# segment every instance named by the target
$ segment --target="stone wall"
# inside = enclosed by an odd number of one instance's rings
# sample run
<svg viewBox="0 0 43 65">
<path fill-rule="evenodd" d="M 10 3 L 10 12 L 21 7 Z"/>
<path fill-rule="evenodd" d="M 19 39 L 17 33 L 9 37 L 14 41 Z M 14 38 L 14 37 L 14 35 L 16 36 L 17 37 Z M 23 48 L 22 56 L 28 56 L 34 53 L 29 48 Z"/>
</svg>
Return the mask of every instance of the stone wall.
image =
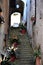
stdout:
<svg viewBox="0 0 43 65">
<path fill-rule="evenodd" d="M 30 29 L 30 0 L 27 0 L 27 10 L 28 8 L 27 13 L 27 31 L 30 36 L 31 36 Z"/>
<path fill-rule="evenodd" d="M 9 21 L 9 0 L 3 0 L 3 13 L 5 24 L 5 32 L 3 33 L 8 34 L 8 29 L 9 23 L 8 25 Z"/>
<path fill-rule="evenodd" d="M 5 24 L 5 29 L 4 33 L 7 34 L 8 34 L 8 28 L 9 24 L 8 26 L 9 20 L 9 0 L 0 0 L 0 5 L 3 11 L 3 14 L 2 14 L 4 18 Z M 7 23 L 6 24 L 6 22 L 7 22 Z"/>
<path fill-rule="evenodd" d="M 36 25 L 34 27 L 34 40 L 37 46 L 39 46 L 40 44 L 42 56 L 42 62 L 43 60 L 43 1 L 41 0 L 36 0 Z M 39 3 L 40 3 L 40 4 L 39 5 Z"/>
<path fill-rule="evenodd" d="M 27 5 L 27 10 L 28 8 L 27 13 L 27 30 L 30 37 L 34 36 L 31 34 L 33 33 L 32 30 L 32 26 L 33 22 L 31 21 L 31 17 L 34 16 L 35 16 L 35 0 L 28 0 Z"/>
<path fill-rule="evenodd" d="M 36 0 L 36 22 L 35 27 L 34 25 L 32 29 L 32 23 L 31 18 L 34 14 L 35 17 L 35 0 L 31 0 L 31 2 L 30 6 L 31 10 L 28 10 L 27 13 L 27 29 L 28 33 L 32 38 L 32 43 L 33 49 L 36 45 L 39 46 L 39 44 L 41 48 L 42 60 L 43 62 L 43 0 Z M 28 5 L 29 7 L 29 4 Z"/>
</svg>

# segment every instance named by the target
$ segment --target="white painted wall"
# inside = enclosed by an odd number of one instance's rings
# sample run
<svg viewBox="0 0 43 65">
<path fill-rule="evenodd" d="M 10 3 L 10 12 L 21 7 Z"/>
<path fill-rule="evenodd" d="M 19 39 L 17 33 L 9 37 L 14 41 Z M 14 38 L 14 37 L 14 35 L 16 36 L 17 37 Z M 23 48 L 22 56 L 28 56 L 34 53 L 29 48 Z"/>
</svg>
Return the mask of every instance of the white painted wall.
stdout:
<svg viewBox="0 0 43 65">
<path fill-rule="evenodd" d="M 28 33 L 32 38 L 32 23 L 31 18 L 34 14 L 35 17 L 35 0 L 31 0 L 31 2 L 30 4 L 30 0 L 27 0 L 27 29 Z"/>
<path fill-rule="evenodd" d="M 27 0 L 27 31 L 30 36 L 30 0 Z"/>
<path fill-rule="evenodd" d="M 27 3 L 27 0 L 21 0 L 24 2 L 24 6 L 23 15 L 23 20 L 22 18 L 23 23 L 26 23 L 26 19 L 27 13 L 26 15 L 27 9 L 27 5 L 26 7 Z"/>
</svg>

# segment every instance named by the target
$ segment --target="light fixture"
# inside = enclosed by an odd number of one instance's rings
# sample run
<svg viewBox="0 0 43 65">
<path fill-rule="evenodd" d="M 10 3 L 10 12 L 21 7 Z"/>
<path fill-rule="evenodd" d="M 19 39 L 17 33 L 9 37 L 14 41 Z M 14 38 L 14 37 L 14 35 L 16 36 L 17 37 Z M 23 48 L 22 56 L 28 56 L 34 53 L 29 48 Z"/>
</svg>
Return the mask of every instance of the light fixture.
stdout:
<svg viewBox="0 0 43 65">
<path fill-rule="evenodd" d="M 17 4 L 16 7 L 17 8 L 21 7 Z"/>
<path fill-rule="evenodd" d="M 3 24 L 4 22 L 4 20 L 2 16 L 2 10 L 0 6 L 0 24 Z"/>
<path fill-rule="evenodd" d="M 0 17 L 0 24 L 3 24 L 4 22 L 3 18 Z"/>
</svg>

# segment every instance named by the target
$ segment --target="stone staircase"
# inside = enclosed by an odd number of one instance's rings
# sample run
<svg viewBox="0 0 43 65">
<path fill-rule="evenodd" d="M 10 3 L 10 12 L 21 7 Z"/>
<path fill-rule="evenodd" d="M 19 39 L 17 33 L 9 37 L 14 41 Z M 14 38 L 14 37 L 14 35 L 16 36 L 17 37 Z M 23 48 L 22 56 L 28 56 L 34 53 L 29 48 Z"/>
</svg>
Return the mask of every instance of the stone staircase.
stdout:
<svg viewBox="0 0 43 65">
<path fill-rule="evenodd" d="M 33 51 L 31 47 L 30 48 L 29 40 L 26 34 L 24 35 L 22 35 L 21 40 L 21 45 L 20 50 L 21 48 L 21 52 L 20 59 L 21 57 L 20 61 L 21 65 L 33 65 L 33 52 L 31 51 Z"/>
<path fill-rule="evenodd" d="M 12 34 L 17 35 L 20 40 L 20 42 L 21 42 L 19 46 L 19 50 L 20 54 L 19 55 L 19 59 L 14 62 L 15 64 L 16 65 L 34 65 L 33 56 L 33 50 L 30 45 L 29 40 L 29 38 L 26 31 L 26 34 L 22 34 L 18 31 L 20 31 L 19 27 L 18 29 L 10 28 L 9 34 L 10 33 L 9 35 L 11 38 Z"/>
</svg>

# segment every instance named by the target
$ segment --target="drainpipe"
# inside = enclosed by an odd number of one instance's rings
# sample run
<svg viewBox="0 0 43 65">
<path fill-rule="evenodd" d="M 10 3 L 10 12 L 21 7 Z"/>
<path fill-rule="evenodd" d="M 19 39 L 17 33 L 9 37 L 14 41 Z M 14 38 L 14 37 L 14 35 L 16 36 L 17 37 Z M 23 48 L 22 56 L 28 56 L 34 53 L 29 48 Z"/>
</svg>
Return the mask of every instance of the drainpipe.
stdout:
<svg viewBox="0 0 43 65">
<path fill-rule="evenodd" d="M 35 20 L 33 24 L 33 27 L 36 23 L 36 0 L 35 1 Z"/>
<path fill-rule="evenodd" d="M 36 21 L 36 0 L 35 1 L 35 23 Z"/>
<path fill-rule="evenodd" d="M 34 26 L 36 23 L 36 0 L 35 1 L 35 19 Z"/>
</svg>

